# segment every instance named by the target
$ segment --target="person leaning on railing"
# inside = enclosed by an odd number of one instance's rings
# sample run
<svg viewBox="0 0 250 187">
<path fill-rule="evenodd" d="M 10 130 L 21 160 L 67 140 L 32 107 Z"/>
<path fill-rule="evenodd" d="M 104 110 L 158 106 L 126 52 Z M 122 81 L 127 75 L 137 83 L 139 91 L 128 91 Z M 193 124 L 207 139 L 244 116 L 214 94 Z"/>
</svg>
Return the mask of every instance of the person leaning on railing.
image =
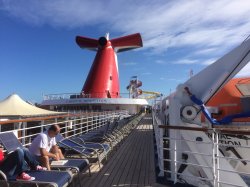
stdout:
<svg viewBox="0 0 250 187">
<path fill-rule="evenodd" d="M 58 133 L 60 133 L 60 127 L 57 125 L 51 125 L 48 130 L 42 133 L 38 134 L 34 140 L 32 142 L 29 148 L 30 152 L 35 155 L 36 159 L 40 162 L 42 166 L 48 168 L 46 169 L 50 170 L 50 165 L 49 163 L 50 159 L 58 160 L 63 159 L 64 159 L 64 157 L 61 151 L 56 144 L 56 140 L 55 138 Z"/>
<path fill-rule="evenodd" d="M 1 171 L 8 177 L 6 178 L 11 178 L 15 177 L 17 179 L 15 180 L 24 181 L 31 181 L 36 179 L 25 172 L 29 171 L 30 169 L 35 170 L 47 170 L 47 169 L 40 166 L 28 149 L 24 148 L 25 149 L 21 149 L 19 148 L 14 151 L 10 153 L 4 158 L 4 154 L 2 148 L 0 148 L 0 171 Z"/>
</svg>

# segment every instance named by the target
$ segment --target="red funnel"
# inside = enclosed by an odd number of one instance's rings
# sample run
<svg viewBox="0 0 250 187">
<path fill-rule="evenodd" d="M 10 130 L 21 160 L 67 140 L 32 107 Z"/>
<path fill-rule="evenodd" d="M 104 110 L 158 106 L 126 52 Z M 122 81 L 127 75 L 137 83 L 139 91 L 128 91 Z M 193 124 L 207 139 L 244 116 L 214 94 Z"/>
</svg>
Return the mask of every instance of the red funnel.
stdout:
<svg viewBox="0 0 250 187">
<path fill-rule="evenodd" d="M 82 90 L 81 97 L 100 98 L 119 98 L 120 96 L 119 76 L 118 71 L 118 65 L 117 60 L 116 53 L 140 47 L 142 47 L 142 41 L 141 37 L 139 33 L 136 34 L 134 34 L 122 37 L 109 40 L 108 35 L 105 37 L 100 37 L 99 40 L 78 36 L 76 37 L 76 41 L 78 45 L 82 48 L 86 48 L 88 49 L 97 51 L 97 53 Z"/>
</svg>

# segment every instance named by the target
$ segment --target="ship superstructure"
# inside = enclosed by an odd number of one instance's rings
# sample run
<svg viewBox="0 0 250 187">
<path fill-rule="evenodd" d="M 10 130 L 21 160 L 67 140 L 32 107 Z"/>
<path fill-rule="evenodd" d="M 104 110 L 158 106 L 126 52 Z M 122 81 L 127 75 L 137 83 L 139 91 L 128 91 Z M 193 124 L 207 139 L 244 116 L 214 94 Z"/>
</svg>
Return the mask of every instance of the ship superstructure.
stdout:
<svg viewBox="0 0 250 187">
<path fill-rule="evenodd" d="M 130 113 L 136 113 L 142 109 L 140 108 L 148 104 L 145 99 L 122 97 L 120 91 L 119 76 L 117 56 L 116 54 L 118 53 L 137 48 L 142 47 L 142 42 L 141 35 L 138 33 L 113 39 L 109 39 L 109 33 L 104 37 L 100 37 L 98 40 L 96 39 L 79 36 L 76 37 L 76 43 L 82 48 L 88 49 L 97 52 L 94 60 L 84 85 L 80 93 L 68 94 L 55 94 L 45 95 L 41 105 L 49 109 L 60 111 L 87 111 L 92 110 L 92 111 L 115 110 L 129 110 Z"/>
</svg>

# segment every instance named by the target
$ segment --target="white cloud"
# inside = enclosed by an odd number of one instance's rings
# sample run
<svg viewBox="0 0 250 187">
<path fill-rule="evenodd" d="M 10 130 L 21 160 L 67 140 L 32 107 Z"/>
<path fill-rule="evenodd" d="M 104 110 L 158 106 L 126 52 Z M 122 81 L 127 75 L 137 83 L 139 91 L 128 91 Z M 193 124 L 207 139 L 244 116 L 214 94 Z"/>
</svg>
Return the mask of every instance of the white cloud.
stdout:
<svg viewBox="0 0 250 187">
<path fill-rule="evenodd" d="M 205 65 L 209 65 L 215 62 L 217 59 L 207 59 L 207 60 L 202 62 L 201 64 Z"/>
<path fill-rule="evenodd" d="M 163 77 L 158 78 L 162 81 L 167 82 L 176 82 L 177 83 L 182 82 L 185 80 L 183 79 L 169 78 Z"/>
<path fill-rule="evenodd" d="M 105 30 L 109 29 L 118 33 L 127 34 L 138 32 L 142 33 L 144 44 L 144 49 L 149 49 L 149 51 L 156 54 L 165 52 L 170 48 L 175 48 L 188 47 L 190 55 L 206 55 L 210 52 L 210 58 L 214 58 L 216 51 L 216 56 L 221 55 L 239 43 L 249 34 L 250 22 L 250 1 L 244 0 L 239 0 L 235 1 L 229 0 L 222 0 L 218 1 L 214 0 L 179 0 L 171 1 L 161 0 L 157 1 L 143 0 L 121 0 L 119 1 L 111 0 L 107 2 L 98 0 L 87 1 L 77 0 L 53 0 L 55 1 L 45 0 L 41 1 L 35 0 L 0 0 L 0 11 L 4 11 L 8 14 L 31 24 L 40 25 L 47 24 L 56 27 L 62 27 L 71 28 L 80 27 L 82 28 L 95 25 L 99 25 L 100 29 Z"/>
<path fill-rule="evenodd" d="M 205 65 L 205 66 L 209 65 L 213 63 L 218 59 L 216 58 L 212 58 L 210 59 L 203 60 L 201 59 L 183 59 L 172 62 L 174 64 L 184 64 L 188 65 L 193 64 Z"/>
<path fill-rule="evenodd" d="M 179 82 L 183 82 L 183 79 L 169 78 L 168 77 L 167 81 L 172 81 Z"/>
<path fill-rule="evenodd" d="M 138 64 L 134 62 L 127 62 L 125 63 L 120 63 L 124 66 L 134 66 Z"/>
<path fill-rule="evenodd" d="M 246 65 L 237 75 L 237 77 L 244 77 L 248 76 L 249 78 L 250 74 L 250 63 Z"/>
<path fill-rule="evenodd" d="M 217 48 L 213 47 L 214 48 L 208 48 L 199 50 L 194 52 L 194 55 L 208 55 L 212 54 L 216 52 Z"/>
<path fill-rule="evenodd" d="M 184 59 L 183 60 L 179 60 L 172 63 L 174 64 L 194 64 L 198 63 L 198 60 Z"/>
<path fill-rule="evenodd" d="M 56 0 L 52 1 L 46 0 L 42 1 L 36 0 L 21 0 L 17 1 L 13 0 L 1 0 L 2 5 L 0 10 L 7 11 L 10 15 L 15 16 L 23 20 L 28 23 L 38 25 L 48 24 L 53 26 L 70 27 L 70 28 L 75 27 L 90 26 L 88 25 L 100 23 L 105 20 L 107 16 L 107 12 L 102 10 L 105 5 L 105 3 L 101 1 L 86 1 L 74 0 L 70 1 L 64 0 Z"/>
<path fill-rule="evenodd" d="M 143 75 L 141 76 L 146 75 L 147 76 L 148 75 L 152 75 L 152 73 L 150 72 L 145 72 L 140 74 Z"/>
<path fill-rule="evenodd" d="M 156 60 L 155 63 L 160 64 L 166 64 L 166 62 L 162 60 Z"/>
</svg>

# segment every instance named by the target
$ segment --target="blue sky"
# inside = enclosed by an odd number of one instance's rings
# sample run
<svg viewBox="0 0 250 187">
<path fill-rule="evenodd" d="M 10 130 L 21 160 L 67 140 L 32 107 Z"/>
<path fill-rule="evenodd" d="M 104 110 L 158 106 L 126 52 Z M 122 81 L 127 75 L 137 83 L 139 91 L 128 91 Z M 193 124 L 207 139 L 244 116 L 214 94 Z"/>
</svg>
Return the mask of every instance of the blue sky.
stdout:
<svg viewBox="0 0 250 187">
<path fill-rule="evenodd" d="M 250 1 L 244 0 L 233 1 L 229 0 L 158 0 L 154 1 L 148 0 L 112 0 L 108 1 L 96 0 L 89 1 L 85 0 L 42 0 L 0 0 L 0 100 L 13 93 L 17 93 L 21 98 L 35 102 L 41 102 L 42 94 L 59 93 L 73 93 L 80 92 L 92 63 L 95 53 L 91 51 L 80 49 L 75 42 L 75 36 L 79 35 L 97 38 L 104 36 L 106 32 L 110 32 L 110 38 L 141 32 L 144 47 L 139 49 L 118 54 L 119 69 L 121 92 L 126 92 L 126 87 L 131 76 L 137 75 L 143 83 L 142 89 L 149 91 L 158 91 L 167 95 L 170 90 L 174 91 L 177 85 L 187 80 L 191 69 L 195 74 L 238 45 L 250 34 Z M 237 76 L 250 76 L 250 66 L 246 66 Z"/>
</svg>

